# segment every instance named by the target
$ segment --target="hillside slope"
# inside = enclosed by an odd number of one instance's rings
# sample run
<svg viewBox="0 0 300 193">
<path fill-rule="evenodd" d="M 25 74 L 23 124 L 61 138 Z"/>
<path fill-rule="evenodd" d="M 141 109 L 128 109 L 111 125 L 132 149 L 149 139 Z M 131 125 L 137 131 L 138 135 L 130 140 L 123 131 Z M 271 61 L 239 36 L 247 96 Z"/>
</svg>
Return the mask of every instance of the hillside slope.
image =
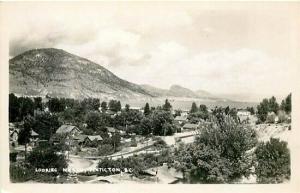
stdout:
<svg viewBox="0 0 300 193">
<path fill-rule="evenodd" d="M 81 57 L 69 53 L 63 50 L 52 48 L 47 48 L 45 49 L 37 49 L 27 51 L 9 60 L 9 68 L 10 92 L 12 92 L 20 95 L 35 96 L 44 96 L 77 98 L 90 97 L 113 98 L 126 98 L 153 97 L 150 93 L 146 91 L 140 86 L 119 78 L 111 72 L 98 64 Z"/>
</svg>

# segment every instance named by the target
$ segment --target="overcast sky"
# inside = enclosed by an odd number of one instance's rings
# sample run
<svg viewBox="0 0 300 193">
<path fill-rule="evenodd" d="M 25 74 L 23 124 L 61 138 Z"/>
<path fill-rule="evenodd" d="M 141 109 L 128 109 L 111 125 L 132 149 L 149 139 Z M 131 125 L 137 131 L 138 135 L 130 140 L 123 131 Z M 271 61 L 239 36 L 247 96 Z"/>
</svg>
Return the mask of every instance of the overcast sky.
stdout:
<svg viewBox="0 0 300 193">
<path fill-rule="evenodd" d="M 299 33 L 295 27 L 296 6 L 278 3 L 252 4 L 230 4 L 220 3 L 216 4 L 200 3 L 132 3 L 128 4 L 103 2 L 92 5 L 71 3 L 72 7 L 59 4 L 36 4 L 30 8 L 19 5 L 14 5 L 11 12 L 10 33 L 10 53 L 11 57 L 33 48 L 53 47 L 63 49 L 71 53 L 87 58 L 100 64 L 122 78 L 138 84 L 148 84 L 162 88 L 167 88 L 174 84 L 178 84 L 193 90 L 203 89 L 213 93 L 268 95 L 287 95 L 291 90 L 291 75 L 293 71 L 291 51 L 295 34 Z"/>
</svg>

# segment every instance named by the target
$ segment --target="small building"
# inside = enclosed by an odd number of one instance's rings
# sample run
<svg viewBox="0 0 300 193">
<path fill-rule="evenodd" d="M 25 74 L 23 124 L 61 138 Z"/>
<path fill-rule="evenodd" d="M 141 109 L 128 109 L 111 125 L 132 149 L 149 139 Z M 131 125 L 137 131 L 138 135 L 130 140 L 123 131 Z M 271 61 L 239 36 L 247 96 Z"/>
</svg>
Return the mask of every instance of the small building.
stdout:
<svg viewBox="0 0 300 193">
<path fill-rule="evenodd" d="M 57 129 L 56 134 L 67 135 L 71 137 L 73 137 L 79 135 L 81 132 L 79 128 L 75 126 L 71 125 L 63 125 L 61 126 Z"/>
<path fill-rule="evenodd" d="M 97 135 L 91 136 L 93 135 L 89 135 L 87 136 L 86 136 L 83 142 L 83 145 L 87 146 L 91 146 L 95 144 L 99 144 L 102 140 L 103 142 L 103 138 L 99 135 Z"/>
<path fill-rule="evenodd" d="M 240 120 L 241 123 L 248 123 L 250 119 L 251 113 L 249 111 L 245 110 L 238 110 L 237 115 Z"/>
<path fill-rule="evenodd" d="M 198 129 L 199 124 L 198 126 L 198 124 L 186 123 L 182 128 L 185 130 L 194 130 Z"/>
<path fill-rule="evenodd" d="M 188 120 L 186 115 L 182 115 L 180 116 L 176 116 L 174 120 L 175 122 L 181 125 L 182 124 L 187 122 Z"/>
</svg>

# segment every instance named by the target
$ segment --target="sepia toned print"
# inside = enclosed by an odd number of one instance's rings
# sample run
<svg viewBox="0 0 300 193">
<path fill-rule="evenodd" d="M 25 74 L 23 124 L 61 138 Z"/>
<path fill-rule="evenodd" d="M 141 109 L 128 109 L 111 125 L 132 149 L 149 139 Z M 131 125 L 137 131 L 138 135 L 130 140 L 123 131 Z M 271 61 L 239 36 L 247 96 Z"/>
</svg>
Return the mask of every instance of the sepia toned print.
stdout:
<svg viewBox="0 0 300 193">
<path fill-rule="evenodd" d="M 266 9 L 240 4 L 216 4 L 172 2 L 156 3 L 145 2 L 117 3 L 99 2 L 92 6 L 82 3 L 68 8 L 57 3 L 33 6 L 31 12 L 24 11 L 22 3 L 14 5 L 15 14 L 10 25 L 9 50 L 9 178 L 12 183 L 99 184 L 289 184 L 292 176 L 290 138 L 292 134 L 292 92 L 293 76 L 291 43 L 292 16 L 283 11 L 286 7 L 274 4 Z"/>
</svg>

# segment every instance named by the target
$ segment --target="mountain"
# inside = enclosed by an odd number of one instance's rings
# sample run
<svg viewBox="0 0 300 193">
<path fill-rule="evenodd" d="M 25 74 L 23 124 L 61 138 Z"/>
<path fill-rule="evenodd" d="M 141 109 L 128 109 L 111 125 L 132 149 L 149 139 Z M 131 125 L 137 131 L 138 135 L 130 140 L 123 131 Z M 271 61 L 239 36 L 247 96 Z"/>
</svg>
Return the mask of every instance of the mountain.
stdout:
<svg viewBox="0 0 300 193">
<path fill-rule="evenodd" d="M 118 77 L 108 70 L 98 64 L 86 59 L 69 53 L 61 49 L 49 48 L 37 49 L 27 51 L 9 60 L 9 70 L 10 92 L 20 95 L 35 96 L 44 96 L 74 98 L 92 97 L 126 99 L 154 97 L 151 93 L 147 91 L 140 86 L 122 79 Z"/>
<path fill-rule="evenodd" d="M 159 97 L 175 97 L 194 98 L 207 98 L 216 99 L 218 98 L 208 92 L 203 90 L 193 91 L 187 88 L 183 87 L 179 85 L 173 85 L 168 89 L 163 89 L 154 87 L 150 85 L 144 84 L 140 86 L 142 87 L 142 88 L 150 93 L 154 96 Z"/>
<path fill-rule="evenodd" d="M 180 97 L 197 98 L 199 97 L 196 93 L 189 89 L 183 87 L 179 85 L 172 85 L 169 90 L 168 94 L 169 96 Z"/>
<path fill-rule="evenodd" d="M 207 98 L 216 98 L 216 96 L 204 90 L 198 90 L 194 92 L 200 97 Z"/>
</svg>

